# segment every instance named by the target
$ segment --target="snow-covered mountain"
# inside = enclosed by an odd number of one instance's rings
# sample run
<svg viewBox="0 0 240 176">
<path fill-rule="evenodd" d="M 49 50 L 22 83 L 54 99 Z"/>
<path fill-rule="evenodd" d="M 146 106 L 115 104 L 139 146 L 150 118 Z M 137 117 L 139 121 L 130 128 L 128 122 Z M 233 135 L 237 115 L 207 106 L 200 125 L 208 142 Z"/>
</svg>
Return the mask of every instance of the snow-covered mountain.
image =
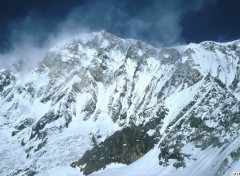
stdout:
<svg viewBox="0 0 240 176">
<path fill-rule="evenodd" d="M 0 175 L 36 175 L 40 176 L 53 175 L 77 175 L 90 174 L 98 176 L 147 176 L 163 175 L 180 176 L 192 175 L 201 176 L 229 175 L 234 171 L 240 171 L 240 81 L 240 40 L 227 43 L 205 42 L 176 47 L 157 49 L 141 41 L 121 39 L 102 30 L 100 33 L 83 34 L 71 40 L 60 43 L 50 50 L 36 68 L 24 77 L 20 76 L 17 71 L 0 69 Z"/>
</svg>

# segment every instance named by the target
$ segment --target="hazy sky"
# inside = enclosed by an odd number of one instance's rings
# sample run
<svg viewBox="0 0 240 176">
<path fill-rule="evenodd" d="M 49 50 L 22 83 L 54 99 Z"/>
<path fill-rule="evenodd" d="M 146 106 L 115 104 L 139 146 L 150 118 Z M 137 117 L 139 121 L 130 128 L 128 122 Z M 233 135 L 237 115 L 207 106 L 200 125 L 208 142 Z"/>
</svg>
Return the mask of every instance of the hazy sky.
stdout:
<svg viewBox="0 0 240 176">
<path fill-rule="evenodd" d="M 103 29 L 120 37 L 140 39 L 157 47 L 174 45 L 193 42 L 200 42 L 205 40 L 226 41 L 240 39 L 240 0 L 7 0 L 0 2 L 0 65 L 17 56 L 26 58 L 31 56 L 31 60 L 38 60 L 49 46 L 53 45 L 58 41 L 77 34 L 81 32 L 86 32 L 99 31 Z M 32 50 L 34 50 L 34 58 L 32 55 Z"/>
</svg>

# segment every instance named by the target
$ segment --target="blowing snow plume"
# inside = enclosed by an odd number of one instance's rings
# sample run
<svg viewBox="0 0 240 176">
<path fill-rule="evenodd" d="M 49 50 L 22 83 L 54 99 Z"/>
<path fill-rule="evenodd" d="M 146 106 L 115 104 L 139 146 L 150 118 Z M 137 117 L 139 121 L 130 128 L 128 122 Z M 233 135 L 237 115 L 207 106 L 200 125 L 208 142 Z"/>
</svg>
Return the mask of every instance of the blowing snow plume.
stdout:
<svg viewBox="0 0 240 176">
<path fill-rule="evenodd" d="M 204 6 L 217 1 L 209 2 L 205 0 L 194 2 L 176 1 L 152 0 L 132 1 L 124 0 L 120 1 L 112 0 L 104 0 L 102 1 L 90 0 L 88 1 L 74 1 L 68 4 L 64 1 L 52 2 L 48 4 L 40 3 L 36 5 L 22 4 L 30 7 L 20 16 L 16 17 L 10 15 L 7 22 L 5 22 L 5 26 L 1 31 L 6 31 L 1 39 L 0 44 L 2 53 L 0 56 L 0 68 L 5 68 L 10 66 L 15 63 L 23 72 L 28 71 L 35 67 L 38 62 L 42 60 L 48 49 L 59 41 L 68 39 L 82 32 L 86 32 L 99 31 L 103 29 L 120 37 L 138 39 L 146 42 L 158 47 L 174 45 L 186 42 L 181 34 L 182 30 L 181 21 L 184 15 L 189 11 L 195 11 L 199 10 Z"/>
</svg>

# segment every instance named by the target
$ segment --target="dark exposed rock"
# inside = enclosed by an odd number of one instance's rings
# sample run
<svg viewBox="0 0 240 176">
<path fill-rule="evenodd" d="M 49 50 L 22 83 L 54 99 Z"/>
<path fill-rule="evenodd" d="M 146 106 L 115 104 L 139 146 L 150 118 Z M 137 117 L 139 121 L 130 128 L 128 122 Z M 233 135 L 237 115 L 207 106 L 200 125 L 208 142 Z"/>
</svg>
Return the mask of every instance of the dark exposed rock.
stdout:
<svg viewBox="0 0 240 176">
<path fill-rule="evenodd" d="M 5 86 L 6 88 L 9 84 L 10 85 L 11 82 L 15 80 L 15 78 L 9 70 L 4 70 L 6 71 L 0 72 L 0 92 L 2 92 Z"/>
<path fill-rule="evenodd" d="M 158 95 L 158 99 L 159 101 L 165 98 L 164 96 L 166 96 L 169 94 L 170 94 L 175 91 L 176 87 L 177 87 L 182 84 L 184 84 L 188 86 L 188 87 L 193 85 L 200 81 L 203 77 L 197 69 L 192 68 L 192 63 L 188 62 L 183 63 L 185 64 L 180 63 L 177 67 L 173 69 L 173 73 L 172 75 L 159 92 Z M 190 73 L 192 74 L 189 74 Z"/>
<path fill-rule="evenodd" d="M 171 48 L 165 48 L 163 49 L 162 49 L 159 55 L 162 64 L 174 64 L 179 61 L 181 60 L 181 56 L 179 52 L 175 49 Z"/>
<path fill-rule="evenodd" d="M 86 151 L 81 159 L 71 164 L 72 167 L 80 166 L 85 174 L 90 174 L 95 171 L 99 170 L 107 165 L 111 163 L 118 163 L 129 164 L 135 161 L 141 157 L 149 151 L 158 142 L 160 134 L 158 132 L 162 123 L 161 124 L 161 120 L 167 115 L 167 110 L 161 107 L 157 113 L 155 118 L 152 119 L 148 122 L 144 124 L 137 126 L 134 125 L 124 128 L 120 131 L 115 132 L 112 136 L 108 137 L 105 141 L 97 145 L 95 137 L 93 135 L 92 140 L 95 146 L 90 150 Z M 151 129 L 156 131 L 153 135 L 150 136 L 146 133 Z"/>
<path fill-rule="evenodd" d="M 238 120 L 240 117 L 237 109 L 239 109 L 239 102 L 232 96 L 230 92 L 226 92 L 225 86 L 222 86 L 222 83 L 215 79 L 209 76 L 204 80 L 214 82 L 216 87 L 215 87 L 208 91 L 204 97 L 196 94 L 190 103 L 182 109 L 173 122 L 169 124 L 166 131 L 168 134 L 165 138 L 160 145 L 159 164 L 166 167 L 169 163 L 169 159 L 173 159 L 177 161 L 172 165 L 177 168 L 180 167 L 185 167 L 185 161 L 189 156 L 188 154 L 182 153 L 181 148 L 187 143 L 193 143 L 196 148 L 201 148 L 201 150 L 205 150 L 210 147 L 216 148 L 220 148 L 229 144 L 229 140 L 234 140 L 237 134 L 234 126 L 235 122 L 238 124 Z M 210 109 L 214 109 L 214 107 L 220 107 L 222 114 L 210 115 L 205 115 L 204 119 L 201 114 L 208 113 L 212 113 L 203 107 L 207 107 Z M 230 138 L 223 134 L 227 131 L 229 135 L 230 133 Z M 228 100 L 225 103 L 226 97 L 232 101 L 230 105 Z M 209 122 L 214 122 L 214 126 L 209 126 Z M 207 90 L 202 87 L 201 91 L 205 92 Z M 193 107 L 197 105 L 197 109 Z M 173 127 L 170 132 L 170 127 Z M 178 119 L 182 119 L 179 122 Z M 186 116 L 183 118 L 181 117 Z"/>
<path fill-rule="evenodd" d="M 16 135 L 18 132 L 30 126 L 31 124 L 32 126 L 33 120 L 32 118 L 27 118 L 23 120 L 19 123 L 20 124 L 14 127 L 16 130 L 12 132 L 12 136 Z"/>
<path fill-rule="evenodd" d="M 72 164 L 73 168 L 74 167 L 86 164 L 87 165 L 83 168 L 84 174 L 89 174 L 102 168 L 109 164 L 114 162 L 126 164 L 129 164 L 141 157 L 153 147 L 154 143 L 154 138 L 147 135 L 141 128 L 137 127 L 127 127 L 122 130 L 115 133 L 97 146 L 91 150 L 86 152 L 82 158 L 78 161 Z"/>
<path fill-rule="evenodd" d="M 33 176 L 38 173 L 36 172 L 35 171 L 30 169 L 31 168 L 27 168 L 22 170 L 21 169 L 16 171 L 17 172 L 12 173 L 11 176 L 17 175 L 21 173 L 22 176 L 23 174 L 27 176 Z"/>
<path fill-rule="evenodd" d="M 95 111 L 96 107 L 96 101 L 93 99 L 89 99 L 89 100 L 85 105 L 82 110 L 82 112 L 84 112 L 85 113 L 84 120 L 87 120 L 94 111 Z"/>
</svg>

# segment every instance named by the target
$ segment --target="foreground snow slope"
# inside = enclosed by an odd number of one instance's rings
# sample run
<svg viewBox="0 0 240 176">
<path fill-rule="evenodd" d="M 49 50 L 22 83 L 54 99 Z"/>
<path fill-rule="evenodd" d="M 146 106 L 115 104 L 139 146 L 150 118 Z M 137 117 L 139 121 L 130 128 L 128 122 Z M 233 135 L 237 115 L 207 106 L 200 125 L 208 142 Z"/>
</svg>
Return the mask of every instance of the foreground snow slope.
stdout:
<svg viewBox="0 0 240 176">
<path fill-rule="evenodd" d="M 57 175 L 61 174 L 78 175 L 84 174 L 101 175 L 194 175 L 228 175 L 237 168 L 239 164 L 240 150 L 239 146 L 240 98 L 240 60 L 240 41 L 226 43 L 206 42 L 179 47 L 157 49 L 141 41 L 121 39 L 103 31 L 98 33 L 81 35 L 69 41 L 62 42 L 48 52 L 42 61 L 37 67 L 24 77 L 20 77 L 16 71 L 0 69 L 0 102 L 1 106 L 0 115 L 0 175 Z M 106 152 L 103 148 L 110 148 Z M 72 164 L 76 169 L 70 168 Z"/>
</svg>

